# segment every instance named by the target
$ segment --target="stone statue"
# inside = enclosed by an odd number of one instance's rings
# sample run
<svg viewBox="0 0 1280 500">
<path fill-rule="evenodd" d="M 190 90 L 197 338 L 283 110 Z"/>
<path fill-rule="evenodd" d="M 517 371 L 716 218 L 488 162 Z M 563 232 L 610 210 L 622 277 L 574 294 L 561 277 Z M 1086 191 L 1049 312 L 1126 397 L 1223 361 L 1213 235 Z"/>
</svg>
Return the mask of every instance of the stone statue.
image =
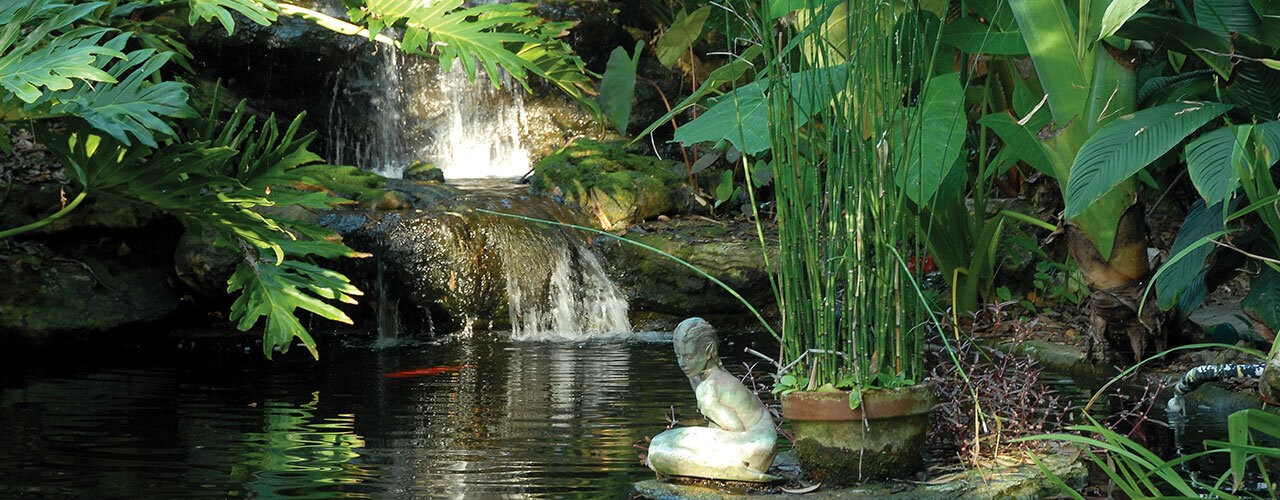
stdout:
<svg viewBox="0 0 1280 500">
<path fill-rule="evenodd" d="M 684 321 L 675 329 L 674 346 L 679 366 L 688 377 L 695 392 L 699 410 L 709 421 L 708 427 L 684 427 L 667 430 L 654 438 L 648 447 L 647 466 L 661 475 L 685 476 L 751 482 L 770 482 L 779 478 L 768 473 L 776 452 L 776 431 L 772 417 L 760 399 L 724 368 L 718 355 L 717 342 L 714 328 L 703 319 L 694 317 Z"/>
</svg>

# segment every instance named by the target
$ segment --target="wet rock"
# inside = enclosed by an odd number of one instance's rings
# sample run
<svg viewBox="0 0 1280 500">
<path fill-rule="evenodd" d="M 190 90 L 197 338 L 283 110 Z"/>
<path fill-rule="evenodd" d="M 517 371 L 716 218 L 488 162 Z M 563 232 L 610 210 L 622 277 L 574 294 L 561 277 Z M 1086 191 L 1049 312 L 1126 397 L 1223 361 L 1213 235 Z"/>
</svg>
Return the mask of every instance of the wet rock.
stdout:
<svg viewBox="0 0 1280 500">
<path fill-rule="evenodd" d="M 475 212 L 475 207 L 566 222 L 586 223 L 585 216 L 569 206 L 538 196 L 531 196 L 524 189 L 499 195 L 473 194 L 441 197 L 421 209 L 387 212 L 336 212 L 322 217 L 321 224 L 338 232 L 353 249 L 374 254 L 375 258 L 339 262 L 340 268 L 363 290 L 370 293 L 371 300 L 398 300 L 401 313 L 409 315 L 409 322 L 421 324 L 423 329 L 446 332 L 474 325 L 478 328 L 509 326 L 510 314 L 507 289 L 515 279 L 527 288 L 546 293 L 553 250 L 574 251 L 574 241 L 587 241 L 580 233 L 540 227 L 523 221 Z M 527 301 L 543 301 L 548 297 L 522 297 Z M 400 181 L 408 184 L 425 185 L 408 181 Z"/>
<path fill-rule="evenodd" d="M 1265 396 L 1273 401 L 1280 400 L 1280 351 L 1270 357 L 1264 370 L 1261 384 L 1261 390 L 1264 396 Z"/>
<path fill-rule="evenodd" d="M 45 241 L 33 239 L 10 241 L 0 251 L 0 309 L 0 336 L 19 338 L 37 346 L 67 335 L 99 333 L 127 325 L 156 320 L 176 310 L 178 306 L 177 296 L 170 287 L 172 272 L 166 252 L 172 252 L 172 243 L 151 235 L 118 230 L 109 235 L 82 230 L 79 234 Z"/>
<path fill-rule="evenodd" d="M 1036 499 L 1063 496 L 1061 492 L 1033 462 L 993 470 L 988 469 L 965 471 L 949 477 L 948 480 L 928 483 L 872 483 L 842 488 L 822 487 L 801 496 L 784 491 L 782 486 L 760 487 L 743 484 L 682 478 L 644 480 L 634 485 L 635 492 L 641 497 L 662 500 L 737 500 L 799 498 L 818 500 L 853 499 L 949 500 L 970 499 Z M 1039 458 L 1046 467 L 1067 485 L 1078 490 L 1084 486 L 1087 478 L 1087 470 L 1078 450 L 1064 447 L 1052 453 L 1041 454 Z M 781 453 L 775 461 L 775 470 L 785 466 L 789 454 Z M 795 481 L 788 476 L 791 489 L 799 489 L 808 483 Z"/>
<path fill-rule="evenodd" d="M 13 228 L 41 220 L 58 211 L 80 193 L 80 186 L 48 182 L 35 184 L 13 183 L 0 192 L 0 228 Z M 112 198 L 103 199 L 89 196 L 79 206 L 62 217 L 27 234 L 48 234 L 66 231 L 73 228 L 118 229 L 136 228 L 159 221 L 164 217 L 157 212 Z"/>
<path fill-rule="evenodd" d="M 215 236 L 212 230 L 186 230 L 179 240 L 173 256 L 175 272 L 179 280 L 192 289 L 205 297 L 221 297 L 227 295 L 227 282 L 242 258 L 241 254 L 234 249 L 214 245 Z"/>
<path fill-rule="evenodd" d="M 705 277 L 681 264 L 644 248 L 609 240 L 598 242 L 610 264 L 610 275 L 623 290 L 634 311 L 647 311 L 679 316 L 723 314 L 740 314 L 748 311 L 742 303 Z M 715 223 L 684 219 L 668 224 L 655 224 L 649 233 L 627 233 L 626 238 L 659 249 L 685 261 L 730 286 L 758 309 L 767 310 L 774 307 L 774 298 L 770 289 L 768 271 L 759 241 L 746 234 Z"/>
<path fill-rule="evenodd" d="M 670 212 L 674 209 L 673 188 L 679 181 L 679 174 L 674 171 L 671 164 L 655 158 L 629 153 L 618 145 L 588 140 L 579 140 L 538 162 L 530 183 L 536 191 L 576 203 L 596 218 L 598 225 L 606 229 L 617 227 L 622 228 L 632 223 Z"/>
<path fill-rule="evenodd" d="M 403 179 L 412 181 L 439 182 L 445 182 L 445 178 L 441 169 L 430 163 L 420 162 L 415 162 L 404 170 L 403 175 Z"/>
</svg>

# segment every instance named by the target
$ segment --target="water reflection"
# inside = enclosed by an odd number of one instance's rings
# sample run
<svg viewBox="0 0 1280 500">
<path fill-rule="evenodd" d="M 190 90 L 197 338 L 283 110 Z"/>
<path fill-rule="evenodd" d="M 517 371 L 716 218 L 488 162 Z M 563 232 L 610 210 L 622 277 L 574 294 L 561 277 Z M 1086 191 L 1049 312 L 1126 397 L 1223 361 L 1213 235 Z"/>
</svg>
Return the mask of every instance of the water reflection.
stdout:
<svg viewBox="0 0 1280 500">
<path fill-rule="evenodd" d="M 639 462 L 637 445 L 664 429 L 670 405 L 683 418 L 697 413 L 687 382 L 676 366 L 667 335 L 641 339 L 582 342 L 512 342 L 500 334 L 435 345 L 405 345 L 387 348 L 329 346 L 320 364 L 289 356 L 271 363 L 251 354 L 111 361 L 112 366 L 69 376 L 29 378 L 0 393 L 0 426 L 9 432 L 0 444 L 0 489 L 7 496 L 174 498 L 246 496 L 298 498 L 371 497 L 456 498 L 544 497 L 625 498 L 633 481 L 653 476 Z M 466 364 L 476 367 L 427 376 L 389 379 L 382 374 L 405 370 Z M 362 345 L 372 346 L 376 336 L 370 332 Z M 731 355 L 725 365 L 740 365 Z"/>
</svg>

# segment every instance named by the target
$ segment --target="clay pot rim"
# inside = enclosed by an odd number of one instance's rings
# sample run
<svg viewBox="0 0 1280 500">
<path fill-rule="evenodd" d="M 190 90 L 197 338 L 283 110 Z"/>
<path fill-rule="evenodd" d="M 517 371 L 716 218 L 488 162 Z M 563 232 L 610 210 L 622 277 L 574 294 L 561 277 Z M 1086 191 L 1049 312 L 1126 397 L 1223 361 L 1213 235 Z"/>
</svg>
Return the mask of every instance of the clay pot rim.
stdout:
<svg viewBox="0 0 1280 500">
<path fill-rule="evenodd" d="M 849 410 L 848 403 L 849 391 L 836 391 L 820 392 L 798 391 L 783 394 L 781 398 L 783 417 L 793 420 L 816 421 L 830 421 L 895 418 L 926 414 L 932 411 L 934 404 L 933 381 L 927 381 L 917 385 L 888 389 L 867 389 L 862 391 L 862 403 L 856 410 Z"/>
</svg>

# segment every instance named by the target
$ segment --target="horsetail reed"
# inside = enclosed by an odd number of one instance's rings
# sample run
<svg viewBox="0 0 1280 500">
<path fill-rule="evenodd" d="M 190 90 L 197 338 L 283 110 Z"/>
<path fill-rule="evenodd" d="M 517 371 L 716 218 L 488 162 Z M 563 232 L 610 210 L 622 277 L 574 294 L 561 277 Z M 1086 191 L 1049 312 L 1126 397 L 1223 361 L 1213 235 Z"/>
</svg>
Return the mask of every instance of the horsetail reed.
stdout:
<svg viewBox="0 0 1280 500">
<path fill-rule="evenodd" d="M 811 390 L 828 384 L 842 388 L 893 387 L 917 383 L 923 375 L 922 308 L 903 255 L 922 254 L 911 231 L 903 173 L 913 149 L 907 141 L 919 139 L 919 118 L 911 104 L 911 81 L 920 77 L 921 56 L 925 51 L 914 1 L 904 9 L 896 1 L 807 1 L 808 6 L 782 21 L 769 20 L 766 13 L 756 12 L 757 26 L 776 27 L 761 31 L 767 62 L 769 127 L 773 176 L 781 252 L 775 289 L 783 320 L 781 364 L 794 376 L 783 380 Z"/>
</svg>

